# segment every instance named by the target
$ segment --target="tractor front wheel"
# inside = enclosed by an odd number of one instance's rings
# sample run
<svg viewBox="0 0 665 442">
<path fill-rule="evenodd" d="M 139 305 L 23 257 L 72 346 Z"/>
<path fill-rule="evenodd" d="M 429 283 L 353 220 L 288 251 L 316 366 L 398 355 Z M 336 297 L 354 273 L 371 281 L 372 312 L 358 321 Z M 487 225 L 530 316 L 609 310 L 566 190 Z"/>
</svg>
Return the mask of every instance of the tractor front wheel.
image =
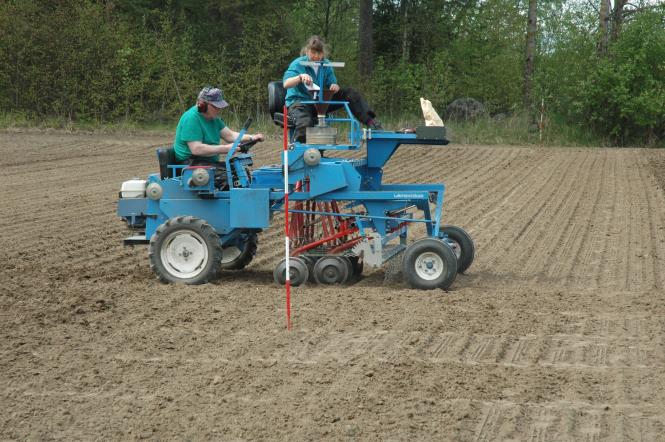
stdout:
<svg viewBox="0 0 665 442">
<path fill-rule="evenodd" d="M 441 240 L 433 238 L 425 238 L 417 241 L 408 246 L 404 253 L 402 264 L 402 270 L 405 278 L 411 287 L 419 289 L 428 290 L 439 288 L 444 290 L 449 288 L 454 281 L 457 273 L 457 259 L 455 253 L 449 245 Z"/>
<path fill-rule="evenodd" d="M 206 283 L 216 278 L 222 261 L 222 248 L 217 234 L 211 226 L 203 220 L 189 216 L 180 216 L 167 220 L 164 224 L 160 225 L 150 239 L 149 254 L 151 268 L 162 282 L 193 285 Z"/>
</svg>

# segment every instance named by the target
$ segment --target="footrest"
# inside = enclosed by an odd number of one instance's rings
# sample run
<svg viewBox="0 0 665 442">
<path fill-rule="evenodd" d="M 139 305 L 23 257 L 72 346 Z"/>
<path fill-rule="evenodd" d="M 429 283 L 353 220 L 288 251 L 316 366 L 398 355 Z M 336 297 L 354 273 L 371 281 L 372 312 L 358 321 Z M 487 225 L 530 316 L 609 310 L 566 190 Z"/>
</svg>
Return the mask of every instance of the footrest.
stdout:
<svg viewBox="0 0 665 442">
<path fill-rule="evenodd" d="M 149 244 L 150 240 L 145 237 L 145 235 L 136 235 L 124 239 L 123 241 L 123 245 L 126 246 L 132 246 L 136 245 Z"/>
</svg>

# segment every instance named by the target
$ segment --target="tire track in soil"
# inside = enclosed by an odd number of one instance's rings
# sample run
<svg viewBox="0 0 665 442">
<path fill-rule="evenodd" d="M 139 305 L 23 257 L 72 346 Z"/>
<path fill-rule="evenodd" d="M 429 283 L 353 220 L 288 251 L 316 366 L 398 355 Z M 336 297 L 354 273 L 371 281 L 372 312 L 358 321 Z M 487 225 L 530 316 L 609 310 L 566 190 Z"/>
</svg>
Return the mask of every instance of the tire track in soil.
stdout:
<svg viewBox="0 0 665 442">
<path fill-rule="evenodd" d="M 523 159 L 519 156 L 519 150 L 511 149 L 485 149 L 487 156 L 482 160 L 483 167 L 469 174 L 470 181 L 455 186 L 456 193 L 447 198 L 448 204 L 447 213 L 460 224 L 470 226 L 478 225 L 477 218 L 487 213 L 487 207 L 495 207 L 488 199 L 492 194 L 488 189 L 490 182 L 495 190 L 509 187 L 515 175 L 510 173 L 507 165 L 516 162 L 523 162 L 528 164 L 529 158 Z M 516 183 L 502 194 L 494 196 L 494 201 L 501 200 L 503 196 L 511 193 L 520 183 Z M 502 156 L 491 155 L 497 150 L 502 152 Z M 493 173 L 502 163 L 507 166 L 500 168 L 498 173 Z M 469 232 L 475 231 L 476 227 L 470 227 Z M 478 204 L 482 201 L 486 204 Z"/>
<path fill-rule="evenodd" d="M 458 433 L 460 440 L 489 441 L 504 440 L 526 440 L 536 442 L 563 440 L 590 441 L 605 440 L 657 440 L 657 435 L 665 431 L 665 416 L 661 410 L 649 405 L 620 404 L 613 406 L 597 405 L 582 401 L 566 401 L 519 403 L 504 401 L 471 401 L 476 406 L 467 408 L 472 416 L 469 420 L 476 420 L 476 431 L 472 438 Z"/>
<path fill-rule="evenodd" d="M 641 189 L 635 194 L 635 184 L 636 177 L 634 171 L 639 168 L 631 157 L 630 164 L 625 166 L 627 188 L 632 196 L 629 200 L 629 204 L 626 216 L 626 245 L 623 250 L 625 254 L 625 273 L 621 275 L 623 282 L 623 289 L 627 290 L 631 290 L 635 281 L 635 277 L 633 268 L 636 255 L 634 244 L 636 244 L 635 233 L 633 230 L 638 228 L 638 222 L 635 217 L 636 207 L 636 199 L 640 197 Z M 641 273 L 644 269 L 640 267 L 636 270 Z M 643 279 L 643 275 L 640 275 L 639 279 Z"/>
<path fill-rule="evenodd" d="M 492 235 L 486 242 L 497 245 L 485 250 L 487 263 L 484 267 L 494 273 L 506 273 L 505 267 L 515 262 L 514 256 L 525 256 L 534 248 L 538 247 L 541 236 L 540 230 L 536 231 L 540 219 L 544 218 L 544 213 L 556 194 L 576 170 L 571 165 L 575 163 L 575 158 L 559 156 L 553 160 L 558 162 L 549 167 L 552 173 L 544 178 L 537 174 L 532 174 L 528 176 L 538 177 L 539 186 L 533 185 L 534 190 L 528 197 L 515 201 L 512 210 L 503 210 L 506 215 L 500 223 L 494 223 L 494 227 L 488 226 L 486 230 Z M 557 175 L 558 180 L 555 185 L 551 185 L 551 181 L 555 176 L 557 171 L 561 165 L 561 161 L 567 161 L 564 167 L 565 173 Z M 521 224 L 514 221 L 517 216 L 525 222 Z M 505 244 L 511 245 L 507 256 Z M 522 268 L 524 264 L 520 263 L 514 268 Z M 499 263 L 499 259 L 503 260 L 504 264 Z M 546 221 L 552 218 L 547 216 Z"/>
<path fill-rule="evenodd" d="M 583 192 L 572 192 L 577 186 L 577 182 L 581 174 L 585 184 L 589 181 L 588 163 L 594 164 L 596 160 L 586 152 L 584 157 L 579 160 L 572 179 L 565 183 L 565 187 L 559 187 L 554 194 L 552 203 L 545 206 L 545 210 L 539 213 L 544 221 L 540 224 L 540 228 L 537 234 L 539 238 L 533 238 L 531 245 L 522 256 L 518 273 L 522 278 L 531 279 L 536 285 L 542 276 L 547 259 L 558 244 L 568 225 L 572 222 L 570 217 L 575 213 Z"/>
<path fill-rule="evenodd" d="M 585 240 L 589 237 L 592 222 L 598 203 L 604 179 L 607 158 L 606 154 L 600 158 L 596 155 L 579 193 L 580 197 L 576 203 L 567 221 L 558 227 L 562 232 L 556 245 L 548 255 L 543 267 L 547 269 L 539 279 L 545 279 L 562 281 L 562 286 L 567 287 L 571 281 L 572 268 L 584 245 Z M 573 220 L 578 220 L 584 227 L 579 229 Z M 600 165 L 596 166 L 599 161 Z"/>
<path fill-rule="evenodd" d="M 553 251 L 558 249 L 562 240 L 570 229 L 571 220 L 578 209 L 584 193 L 583 191 L 577 192 L 572 192 L 577 186 L 576 180 L 584 180 L 584 184 L 578 188 L 585 189 L 590 177 L 590 173 L 581 173 L 582 170 L 586 172 L 589 168 L 585 167 L 585 163 L 589 157 L 585 156 L 580 162 L 579 167 L 573 175 L 573 179 L 569 182 L 565 188 L 558 188 L 556 193 L 553 194 L 552 208 L 547 223 L 541 228 L 540 233 L 544 235 L 539 243 L 540 247 L 530 249 L 531 253 L 526 260 L 528 264 L 525 267 L 525 273 L 534 273 L 536 281 L 542 279 L 546 264 Z M 571 194 L 576 195 L 572 198 L 567 198 Z M 591 166 L 593 167 L 596 159 L 594 158 Z M 535 274 L 538 267 L 542 268 Z"/>
<path fill-rule="evenodd" d="M 607 248 L 608 237 L 606 233 L 610 228 L 613 206 L 612 202 L 616 193 L 617 179 L 615 172 L 616 168 L 617 158 L 611 151 L 604 150 L 604 156 L 603 173 L 594 205 L 581 246 L 572 263 L 572 267 L 569 272 L 571 279 L 567 288 L 598 287 L 601 279 L 601 271 L 602 255 Z"/>
<path fill-rule="evenodd" d="M 650 215 L 651 243 L 651 259 L 653 270 L 655 277 L 655 288 L 662 290 L 665 286 L 664 281 L 665 267 L 663 258 L 665 254 L 665 195 L 658 187 L 657 178 L 652 172 L 656 186 L 648 186 L 646 190 L 648 209 Z M 652 165 L 648 158 L 645 158 L 645 167 Z"/>
<path fill-rule="evenodd" d="M 664 226 L 662 215 L 665 211 L 662 197 L 659 209 L 654 209 L 653 196 L 656 185 L 654 178 L 647 173 L 648 165 L 640 155 L 635 160 L 635 166 L 638 171 L 639 185 L 633 189 L 640 199 L 640 203 L 631 213 L 635 222 L 640 224 L 637 231 L 643 233 L 638 236 L 639 244 L 636 240 L 639 249 L 633 253 L 641 264 L 637 266 L 642 269 L 643 279 L 639 281 L 637 289 L 641 290 L 654 288 L 662 289 L 662 269 L 658 269 L 660 251 L 663 247 L 663 242 L 658 239 L 657 226 Z M 653 217 L 659 213 L 661 214 L 661 219 L 657 221 Z M 641 213 L 640 208 L 644 209 L 646 213 Z"/>
<path fill-rule="evenodd" d="M 440 170 L 434 167 L 427 168 L 424 172 L 421 168 L 422 165 L 409 161 L 410 157 L 405 154 L 401 155 L 399 168 L 397 165 L 388 167 L 385 174 L 387 183 L 391 184 L 403 182 L 425 183 L 434 181 L 439 182 L 443 180 L 444 184 L 453 181 L 459 181 L 464 176 L 472 176 L 479 171 L 487 167 L 486 163 L 479 160 L 487 157 L 487 152 L 483 149 L 471 149 L 467 148 L 462 151 L 460 156 L 457 152 L 447 152 L 449 158 L 442 159 L 443 166 Z M 468 170 L 469 164 L 474 169 Z"/>
<path fill-rule="evenodd" d="M 618 279 L 615 275 L 619 275 L 624 278 L 627 272 L 620 257 L 621 252 L 627 247 L 627 244 L 619 244 L 619 241 L 624 242 L 624 238 L 629 234 L 626 230 L 629 224 L 626 220 L 627 216 L 626 212 L 631 203 L 626 198 L 627 178 L 625 160 L 622 155 L 618 155 L 619 161 L 616 163 L 617 169 L 616 173 L 622 185 L 617 186 L 612 213 L 611 230 L 608 231 L 607 249 L 604 250 L 599 283 L 599 287 L 615 290 L 625 289 L 625 284 L 617 285 Z M 626 231 L 626 236 L 620 234 Z M 623 267 L 623 271 L 619 269 Z"/>
<path fill-rule="evenodd" d="M 518 187 L 512 187 L 508 193 L 504 194 L 499 203 L 499 199 L 495 200 L 491 206 L 496 208 L 489 212 L 482 212 L 483 218 L 477 222 L 475 219 L 473 224 L 479 226 L 478 230 L 486 231 L 490 231 L 492 236 L 485 242 L 491 243 L 502 233 L 506 233 L 514 223 L 512 214 L 522 214 L 526 207 L 540 195 L 546 187 L 549 181 L 554 174 L 555 168 L 551 168 L 551 174 L 543 180 L 538 174 L 525 173 L 527 180 L 531 178 L 531 182 L 527 181 L 522 187 L 526 187 L 526 185 L 540 185 L 531 194 L 531 196 L 522 201 L 518 200 L 513 205 L 512 212 L 507 211 L 504 207 L 510 198 L 516 191 Z M 511 241 L 519 240 L 527 229 L 531 224 L 533 217 L 526 217 L 530 220 L 515 235 Z M 499 207 L 503 209 L 501 213 L 505 214 L 502 218 L 501 223 L 497 223 L 498 220 L 489 216 L 499 211 Z M 536 214 L 540 212 L 542 205 L 536 210 Z M 525 178 L 520 176 L 520 180 Z M 486 221 L 486 225 L 482 224 Z M 551 192 L 555 191 L 552 188 Z M 542 199 L 547 201 L 547 198 Z M 514 177 L 514 175 L 509 176 Z"/>
<path fill-rule="evenodd" d="M 105 357 L 127 361 L 173 363 L 178 362 L 197 365 L 219 363 L 220 356 L 225 364 L 241 364 L 245 361 L 273 364 L 284 362 L 309 366 L 320 364 L 329 365 L 398 364 L 402 363 L 419 364 L 430 367 L 456 365 L 483 368 L 489 370 L 501 369 L 539 371 L 547 375 L 554 373 L 587 373 L 591 376 L 601 373 L 606 376 L 613 376 L 616 371 L 644 377 L 645 387 L 640 400 L 651 400 L 665 392 L 665 387 L 649 377 L 650 373 L 662 372 L 665 368 L 665 358 L 658 340 L 643 342 L 643 337 L 627 338 L 606 337 L 591 335 L 485 335 L 451 332 L 437 334 L 408 331 L 398 333 L 394 331 L 372 332 L 340 332 L 334 333 L 298 332 L 299 343 L 281 348 L 268 346 L 271 340 L 263 344 L 258 354 L 247 354 L 241 349 L 228 349 L 226 353 L 208 352 L 204 349 L 191 348 L 178 355 L 148 355 L 127 350 L 119 354 Z"/>
<path fill-rule="evenodd" d="M 421 183 L 429 182 L 432 177 L 436 177 L 436 179 L 453 179 L 459 175 L 463 175 L 466 171 L 465 166 L 469 164 L 475 164 L 476 160 L 485 154 L 479 149 L 463 148 L 458 148 L 454 150 L 435 150 L 427 152 L 427 157 L 440 164 L 440 168 L 429 168 L 426 170 L 422 170 L 422 164 L 413 161 L 413 153 L 405 151 L 399 150 L 387 165 L 384 170 L 384 183 L 391 184 L 402 182 L 406 179 L 408 182 Z"/>
</svg>

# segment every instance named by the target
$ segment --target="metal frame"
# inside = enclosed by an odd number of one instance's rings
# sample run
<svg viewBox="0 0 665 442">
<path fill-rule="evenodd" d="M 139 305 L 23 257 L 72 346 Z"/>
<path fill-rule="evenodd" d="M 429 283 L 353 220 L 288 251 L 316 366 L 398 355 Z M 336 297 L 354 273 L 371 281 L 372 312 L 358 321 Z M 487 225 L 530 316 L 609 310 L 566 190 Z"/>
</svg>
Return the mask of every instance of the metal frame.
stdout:
<svg viewBox="0 0 665 442">
<path fill-rule="evenodd" d="M 216 230 L 223 245 L 231 244 L 244 232 L 258 232 L 269 225 L 274 212 L 282 210 L 286 194 L 284 189 L 288 189 L 288 200 L 295 202 L 310 200 L 346 202 L 346 210 L 335 212 L 315 210 L 289 209 L 291 213 L 352 219 L 357 236 L 351 239 L 356 242 L 340 252 L 359 251 L 375 253 L 369 263 L 380 265 L 404 249 L 409 226 L 413 223 L 425 223 L 428 237 L 441 238 L 445 186 L 439 183 L 427 184 L 383 184 L 383 168 L 401 145 L 447 145 L 445 138 L 418 138 L 417 134 L 360 129 L 360 124 L 353 116 L 347 102 L 323 101 L 323 93 L 318 93 L 318 99 L 304 102 L 308 104 L 324 103 L 341 105 L 346 113 L 345 117 L 325 118 L 328 122 L 349 125 L 349 144 L 324 145 L 293 142 L 288 145 L 288 182 L 284 183 L 285 175 L 280 168 L 269 166 L 256 169 L 249 178 L 245 173 L 245 166 L 251 163 L 251 153 L 233 156 L 249 124 L 244 126 L 224 159 L 229 189 L 222 191 L 215 189 L 212 185 L 199 188 L 188 186 L 187 166 L 169 165 L 171 176 L 162 180 L 157 173 L 148 178 L 148 184 L 160 185 L 161 197 L 124 200 L 118 205 L 118 214 L 132 226 L 145 228 L 143 241 L 147 241 L 160 224 L 175 216 L 188 215 L 204 219 Z M 362 158 L 321 158 L 317 164 L 307 165 L 302 157 L 308 149 L 344 151 L 361 149 L 364 145 L 367 154 Z M 339 66 L 328 62 L 318 62 L 319 84 L 322 84 L 323 66 Z M 141 243 L 141 235 L 134 235 L 128 243 Z M 239 187 L 235 186 L 233 180 L 234 168 L 239 179 Z M 307 179 L 309 186 L 305 189 L 298 185 Z M 176 176 L 176 169 L 181 169 L 181 176 Z M 399 240 L 398 244 L 389 246 L 394 240 Z M 211 171 L 211 182 L 215 171 Z"/>
</svg>

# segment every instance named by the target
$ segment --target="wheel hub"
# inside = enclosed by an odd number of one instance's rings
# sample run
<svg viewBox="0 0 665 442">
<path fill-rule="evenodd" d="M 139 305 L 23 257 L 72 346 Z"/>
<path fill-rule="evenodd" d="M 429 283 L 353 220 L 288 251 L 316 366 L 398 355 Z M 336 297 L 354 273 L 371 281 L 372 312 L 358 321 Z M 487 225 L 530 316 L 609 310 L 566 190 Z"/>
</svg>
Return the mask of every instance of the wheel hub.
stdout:
<svg viewBox="0 0 665 442">
<path fill-rule="evenodd" d="M 192 252 L 188 251 L 186 247 L 183 247 L 182 251 L 179 255 L 183 257 L 186 261 L 188 258 L 188 257 L 192 255 Z"/>
<path fill-rule="evenodd" d="M 348 280 L 349 274 L 349 269 L 350 265 L 347 266 L 347 264 L 341 256 L 326 256 L 317 261 L 314 267 L 314 274 L 316 281 L 322 284 L 343 284 Z"/>
<path fill-rule="evenodd" d="M 175 232 L 165 239 L 165 245 L 161 250 L 161 258 L 167 271 L 178 278 L 191 278 L 197 276 L 205 267 L 208 261 L 208 250 L 202 237 L 194 232 Z"/>
<path fill-rule="evenodd" d="M 440 277 L 444 268 L 444 264 L 441 258 L 437 254 L 430 252 L 426 252 L 417 257 L 415 264 L 415 271 L 420 278 L 428 280 L 433 280 Z"/>
</svg>

